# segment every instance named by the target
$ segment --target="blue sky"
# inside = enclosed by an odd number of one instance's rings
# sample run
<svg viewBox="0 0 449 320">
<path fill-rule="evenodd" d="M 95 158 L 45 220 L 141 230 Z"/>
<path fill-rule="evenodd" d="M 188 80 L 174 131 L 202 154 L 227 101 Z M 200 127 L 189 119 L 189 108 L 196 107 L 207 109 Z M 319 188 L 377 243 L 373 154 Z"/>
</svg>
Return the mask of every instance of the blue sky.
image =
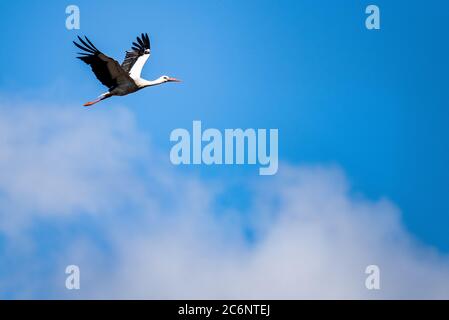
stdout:
<svg viewBox="0 0 449 320">
<path fill-rule="evenodd" d="M 86 35 L 103 52 L 121 61 L 135 36 L 148 31 L 152 45 L 152 54 L 142 76 L 151 80 L 165 74 L 182 79 L 182 83 L 146 89 L 131 96 L 111 99 L 88 111 L 99 117 L 108 113 L 108 105 L 119 104 L 134 114 L 137 127 L 166 158 L 162 160 L 169 167 L 170 131 L 176 128 L 191 128 L 192 120 L 201 120 L 205 128 L 279 128 L 279 156 L 281 163 L 297 166 L 318 164 L 340 167 L 346 174 L 354 197 L 363 197 L 376 201 L 386 197 L 399 208 L 403 223 L 412 236 L 444 253 L 449 253 L 449 183 L 448 102 L 449 48 L 447 26 L 449 3 L 443 0 L 419 1 L 270 1 L 130 1 L 124 2 L 76 0 L 81 12 L 81 30 L 71 31 L 65 28 L 65 8 L 69 3 L 58 1 L 42 3 L 23 1 L 0 4 L 2 37 L 0 91 L 3 96 L 22 101 L 37 101 L 42 105 L 64 103 L 75 109 L 105 91 L 85 65 L 75 59 L 76 49 L 71 42 L 78 35 Z M 258 175 L 255 167 L 220 167 L 192 166 L 175 169 L 181 174 L 194 175 L 205 181 L 228 181 L 235 186 L 221 199 L 228 207 L 246 207 L 247 194 L 239 182 Z M 381 8 L 381 31 L 369 31 L 364 27 L 366 5 L 376 3 Z M 50 239 L 39 238 L 41 255 L 52 254 L 45 243 L 59 234 L 51 228 Z M 80 230 L 89 236 L 88 220 L 82 220 Z M 270 182 L 274 177 L 260 177 Z M 36 232 L 46 227 L 38 224 Z"/>
</svg>

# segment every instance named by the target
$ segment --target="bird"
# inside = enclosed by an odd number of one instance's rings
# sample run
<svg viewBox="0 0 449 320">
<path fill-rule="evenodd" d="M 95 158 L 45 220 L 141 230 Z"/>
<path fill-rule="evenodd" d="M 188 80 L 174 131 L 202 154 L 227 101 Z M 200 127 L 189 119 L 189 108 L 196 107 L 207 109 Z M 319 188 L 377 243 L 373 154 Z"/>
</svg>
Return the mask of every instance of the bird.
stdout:
<svg viewBox="0 0 449 320">
<path fill-rule="evenodd" d="M 84 106 L 91 106 L 101 101 L 114 96 L 123 96 L 140 90 L 144 88 L 170 82 L 180 82 L 180 80 L 175 78 L 164 75 L 152 81 L 141 78 L 141 72 L 151 53 L 150 40 L 147 33 L 142 33 L 132 44 L 131 50 L 126 51 L 125 58 L 121 66 L 117 61 L 101 52 L 85 35 L 84 40 L 78 35 L 79 43 L 73 41 L 76 47 L 82 50 L 77 58 L 89 65 L 96 77 L 102 84 L 108 88 L 108 91 L 102 94 L 95 100 L 85 103 Z"/>
</svg>

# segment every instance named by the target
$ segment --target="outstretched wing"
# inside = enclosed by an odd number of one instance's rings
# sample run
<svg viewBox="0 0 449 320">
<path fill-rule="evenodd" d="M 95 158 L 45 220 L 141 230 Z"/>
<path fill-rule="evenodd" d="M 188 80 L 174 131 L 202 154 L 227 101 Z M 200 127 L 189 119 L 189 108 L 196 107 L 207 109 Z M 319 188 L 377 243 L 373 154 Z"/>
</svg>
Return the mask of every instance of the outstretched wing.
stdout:
<svg viewBox="0 0 449 320">
<path fill-rule="evenodd" d="M 98 50 L 86 36 L 85 41 L 78 36 L 78 38 L 81 43 L 73 42 L 77 47 L 84 51 L 77 58 L 83 61 L 87 64 L 90 65 L 92 70 L 100 82 L 111 90 L 123 83 L 132 81 L 127 72 L 121 67 L 117 61 L 107 56 Z"/>
<path fill-rule="evenodd" d="M 132 45 L 131 51 L 126 51 L 126 55 L 124 60 L 121 66 L 126 72 L 129 72 L 130 77 L 133 79 L 137 79 L 141 77 L 141 72 L 146 62 L 150 55 L 150 41 L 148 35 L 142 33 L 141 37 L 137 37 L 137 42 L 133 42 Z"/>
</svg>

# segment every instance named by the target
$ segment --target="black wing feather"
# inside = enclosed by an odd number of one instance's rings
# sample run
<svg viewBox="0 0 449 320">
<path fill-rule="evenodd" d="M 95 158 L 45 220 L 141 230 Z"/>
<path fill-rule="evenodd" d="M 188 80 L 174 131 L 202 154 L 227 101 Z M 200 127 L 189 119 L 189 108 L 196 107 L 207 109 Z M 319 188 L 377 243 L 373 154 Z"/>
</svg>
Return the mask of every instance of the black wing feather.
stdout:
<svg viewBox="0 0 449 320">
<path fill-rule="evenodd" d="M 90 54 L 94 54 L 96 52 L 92 50 L 84 47 L 80 45 L 74 41 L 73 42 L 78 48 L 87 52 Z"/>
<path fill-rule="evenodd" d="M 92 70 L 100 82 L 111 90 L 119 85 L 119 83 L 127 78 L 131 81 L 127 72 L 124 71 L 117 61 L 107 56 L 97 49 L 87 37 L 85 37 L 86 42 L 80 37 L 78 36 L 79 41 L 84 45 L 81 45 L 73 40 L 73 42 L 79 49 L 83 50 L 77 58 L 90 65 Z"/>
<path fill-rule="evenodd" d="M 143 47 L 144 45 L 143 40 L 142 42 L 141 38 L 137 37 L 137 42 L 138 40 L 139 45 Z"/>
<path fill-rule="evenodd" d="M 148 46 L 149 49 L 150 47 L 150 43 L 148 34 L 145 34 L 145 42 L 146 46 Z"/>
<path fill-rule="evenodd" d="M 85 38 L 90 45 L 92 49 L 97 50 L 95 51 L 99 51 L 87 37 L 87 35 Z"/>
</svg>

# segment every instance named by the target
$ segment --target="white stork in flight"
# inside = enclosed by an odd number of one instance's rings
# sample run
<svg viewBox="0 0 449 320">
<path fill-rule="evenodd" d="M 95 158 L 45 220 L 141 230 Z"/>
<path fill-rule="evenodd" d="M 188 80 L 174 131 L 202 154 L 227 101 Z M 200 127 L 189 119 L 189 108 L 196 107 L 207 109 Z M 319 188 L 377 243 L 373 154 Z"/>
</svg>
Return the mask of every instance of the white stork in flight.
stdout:
<svg viewBox="0 0 449 320">
<path fill-rule="evenodd" d="M 86 36 L 84 40 L 78 36 L 80 44 L 74 41 L 74 44 L 83 51 L 78 58 L 90 66 L 98 80 L 110 90 L 101 95 L 95 100 L 84 104 L 84 106 L 90 106 L 112 96 L 123 96 L 137 91 L 146 87 L 157 85 L 169 82 L 180 82 L 180 80 L 167 76 L 162 76 L 155 80 L 149 81 L 141 78 L 141 72 L 146 62 L 150 55 L 150 43 L 148 35 L 142 33 L 141 37 L 137 37 L 137 42 L 133 42 L 131 50 L 126 52 L 125 59 L 121 65 L 115 60 L 107 56 L 97 49 Z"/>
</svg>

